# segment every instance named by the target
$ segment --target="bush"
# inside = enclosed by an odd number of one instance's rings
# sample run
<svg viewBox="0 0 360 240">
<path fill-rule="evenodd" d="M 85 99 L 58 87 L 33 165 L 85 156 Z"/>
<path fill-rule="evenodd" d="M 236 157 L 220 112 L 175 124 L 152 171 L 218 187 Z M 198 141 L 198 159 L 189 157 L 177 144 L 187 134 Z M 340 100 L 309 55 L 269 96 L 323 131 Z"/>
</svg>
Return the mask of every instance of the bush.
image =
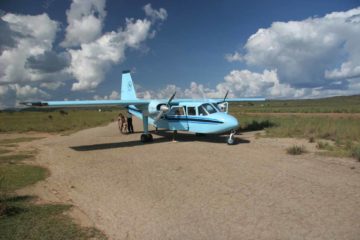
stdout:
<svg viewBox="0 0 360 240">
<path fill-rule="evenodd" d="M 316 146 L 316 148 L 321 149 L 327 149 L 331 148 L 330 144 L 328 142 L 320 141 L 319 141 Z"/>
<path fill-rule="evenodd" d="M 288 154 L 293 155 L 300 155 L 306 152 L 306 150 L 304 146 L 299 146 L 295 145 L 286 149 Z"/>
<path fill-rule="evenodd" d="M 359 145 L 355 147 L 354 146 L 351 152 L 352 157 L 353 157 L 359 161 L 360 161 L 360 145 Z"/>
</svg>

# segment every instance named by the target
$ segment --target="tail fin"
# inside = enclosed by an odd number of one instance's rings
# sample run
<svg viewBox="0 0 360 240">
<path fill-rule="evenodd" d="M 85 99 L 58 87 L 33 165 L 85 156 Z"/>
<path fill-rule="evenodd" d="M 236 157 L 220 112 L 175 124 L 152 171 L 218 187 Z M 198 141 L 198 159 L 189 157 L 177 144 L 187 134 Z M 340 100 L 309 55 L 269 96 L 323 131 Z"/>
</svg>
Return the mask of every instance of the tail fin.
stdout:
<svg viewBox="0 0 360 240">
<path fill-rule="evenodd" d="M 121 100 L 135 100 L 137 99 L 135 90 L 131 76 L 130 71 L 123 71 L 122 76 L 121 96 Z"/>
</svg>

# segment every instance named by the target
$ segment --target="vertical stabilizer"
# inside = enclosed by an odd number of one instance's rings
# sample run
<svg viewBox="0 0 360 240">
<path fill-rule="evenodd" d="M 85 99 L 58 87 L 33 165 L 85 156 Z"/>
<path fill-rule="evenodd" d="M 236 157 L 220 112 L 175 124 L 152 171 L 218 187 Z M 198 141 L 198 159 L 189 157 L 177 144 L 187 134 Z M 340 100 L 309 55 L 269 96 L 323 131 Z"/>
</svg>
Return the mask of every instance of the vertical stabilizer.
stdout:
<svg viewBox="0 0 360 240">
<path fill-rule="evenodd" d="M 130 71 L 123 71 L 122 76 L 121 96 L 121 100 L 133 100 L 137 99 L 135 90 L 133 82 L 131 76 Z"/>
</svg>

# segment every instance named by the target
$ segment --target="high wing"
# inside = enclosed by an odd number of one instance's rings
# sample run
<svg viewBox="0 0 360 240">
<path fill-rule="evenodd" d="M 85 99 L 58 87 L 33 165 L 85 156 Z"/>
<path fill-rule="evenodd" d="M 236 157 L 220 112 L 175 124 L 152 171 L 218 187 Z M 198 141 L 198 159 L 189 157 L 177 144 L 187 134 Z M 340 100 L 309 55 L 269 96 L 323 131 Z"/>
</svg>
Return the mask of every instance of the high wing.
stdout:
<svg viewBox="0 0 360 240">
<path fill-rule="evenodd" d="M 205 101 L 213 102 L 217 103 L 226 102 L 253 102 L 266 101 L 266 99 L 264 98 L 228 98 L 224 100 L 224 99 L 217 98 L 215 99 L 206 99 Z M 173 98 L 172 103 L 187 102 L 195 102 L 204 101 L 204 99 L 174 99 Z"/>
<path fill-rule="evenodd" d="M 53 107 L 51 108 L 57 107 L 61 108 L 66 107 L 86 107 L 107 106 L 118 106 L 139 105 L 148 105 L 150 102 L 150 100 L 140 99 L 136 99 L 138 100 L 99 100 L 67 101 L 50 101 L 28 102 L 22 102 L 21 104 L 28 106 L 39 107 Z"/>
</svg>

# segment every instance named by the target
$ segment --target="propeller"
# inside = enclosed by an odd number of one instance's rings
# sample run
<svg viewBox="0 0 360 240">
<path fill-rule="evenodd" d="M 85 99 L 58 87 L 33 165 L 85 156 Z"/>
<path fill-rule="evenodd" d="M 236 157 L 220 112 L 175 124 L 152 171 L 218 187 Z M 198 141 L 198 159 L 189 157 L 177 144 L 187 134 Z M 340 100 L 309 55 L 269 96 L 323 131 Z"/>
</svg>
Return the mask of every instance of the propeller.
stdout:
<svg viewBox="0 0 360 240">
<path fill-rule="evenodd" d="M 228 89 L 224 97 L 223 101 L 224 103 L 228 95 L 229 91 Z"/>
<path fill-rule="evenodd" d="M 162 105 L 160 108 L 160 110 L 159 114 L 155 117 L 154 122 L 155 123 L 162 117 L 165 112 L 169 111 L 170 107 L 170 105 L 176 94 L 176 92 L 174 92 L 174 93 L 169 99 L 166 105 Z"/>
<path fill-rule="evenodd" d="M 228 95 L 229 91 L 228 89 L 223 99 L 223 101 L 217 103 L 217 106 L 220 108 L 221 112 L 222 110 L 223 112 L 226 107 L 226 99 Z"/>
</svg>

